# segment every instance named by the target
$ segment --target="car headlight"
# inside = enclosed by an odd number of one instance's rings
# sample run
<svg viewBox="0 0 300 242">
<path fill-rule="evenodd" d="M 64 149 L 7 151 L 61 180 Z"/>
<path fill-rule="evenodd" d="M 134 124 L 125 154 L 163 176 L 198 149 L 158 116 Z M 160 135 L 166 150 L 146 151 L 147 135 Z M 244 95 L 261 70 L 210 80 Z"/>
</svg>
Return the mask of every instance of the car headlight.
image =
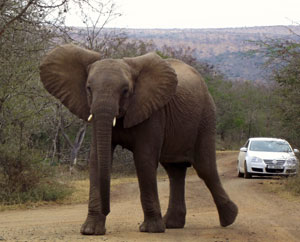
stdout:
<svg viewBox="0 0 300 242">
<path fill-rule="evenodd" d="M 251 157 L 250 162 L 255 163 L 262 163 L 263 161 L 261 158 L 257 157 Z"/>
<path fill-rule="evenodd" d="M 297 162 L 296 158 L 292 158 L 294 157 L 290 158 L 286 161 L 287 166 L 288 165 L 296 165 L 297 163 Z"/>
</svg>

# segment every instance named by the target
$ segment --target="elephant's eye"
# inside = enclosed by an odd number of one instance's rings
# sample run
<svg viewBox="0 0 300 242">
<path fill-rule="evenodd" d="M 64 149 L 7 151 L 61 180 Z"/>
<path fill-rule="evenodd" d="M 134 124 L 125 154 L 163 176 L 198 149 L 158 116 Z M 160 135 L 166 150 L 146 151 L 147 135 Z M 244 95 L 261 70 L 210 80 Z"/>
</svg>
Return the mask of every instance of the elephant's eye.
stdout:
<svg viewBox="0 0 300 242">
<path fill-rule="evenodd" d="M 122 96 L 124 97 L 128 97 L 129 93 L 129 91 L 128 87 L 125 87 L 122 91 Z"/>
<path fill-rule="evenodd" d="M 90 86 L 88 86 L 86 87 L 87 93 L 87 94 L 91 96 L 92 92 Z"/>
</svg>

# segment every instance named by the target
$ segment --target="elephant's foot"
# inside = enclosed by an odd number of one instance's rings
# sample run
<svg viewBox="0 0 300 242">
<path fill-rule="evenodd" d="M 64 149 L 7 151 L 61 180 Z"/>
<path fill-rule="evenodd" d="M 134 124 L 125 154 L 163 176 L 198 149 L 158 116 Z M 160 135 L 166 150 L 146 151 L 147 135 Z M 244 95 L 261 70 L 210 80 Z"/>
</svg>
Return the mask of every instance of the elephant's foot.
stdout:
<svg viewBox="0 0 300 242">
<path fill-rule="evenodd" d="M 235 220 L 238 213 L 238 208 L 232 201 L 228 201 L 227 203 L 219 205 L 217 207 L 219 215 L 219 218 L 221 226 L 225 227 L 231 225 Z"/>
<path fill-rule="evenodd" d="M 104 235 L 106 231 L 105 226 L 106 216 L 105 216 L 101 214 L 95 214 L 91 215 L 89 214 L 85 222 L 81 227 L 81 234 L 88 235 Z"/>
<path fill-rule="evenodd" d="M 184 211 L 179 212 L 178 210 L 176 211 L 169 211 L 168 209 L 168 211 L 163 218 L 163 220 L 166 226 L 166 228 L 170 229 L 174 228 L 183 228 L 185 224 L 185 220 L 186 212 Z"/>
<path fill-rule="evenodd" d="M 143 223 L 141 224 L 139 228 L 140 232 L 158 233 L 163 233 L 165 230 L 165 225 L 161 217 L 156 219 L 145 219 Z"/>
</svg>

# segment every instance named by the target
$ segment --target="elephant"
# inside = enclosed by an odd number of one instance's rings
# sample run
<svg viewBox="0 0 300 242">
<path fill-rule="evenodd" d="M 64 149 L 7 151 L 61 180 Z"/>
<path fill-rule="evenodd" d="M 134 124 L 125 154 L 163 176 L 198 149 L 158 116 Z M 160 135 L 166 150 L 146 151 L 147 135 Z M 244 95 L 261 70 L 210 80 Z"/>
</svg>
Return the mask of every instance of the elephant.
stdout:
<svg viewBox="0 0 300 242">
<path fill-rule="evenodd" d="M 64 44 L 56 47 L 45 55 L 40 65 L 40 78 L 46 90 L 55 97 L 74 114 L 92 125 L 92 136 L 89 167 L 90 181 L 88 209 L 87 217 L 81 228 L 81 233 L 87 235 L 103 235 L 106 231 L 105 222 L 110 210 L 110 180 L 112 165 L 112 160 L 114 149 L 118 145 L 133 152 L 134 162 L 137 174 L 144 220 L 139 227 L 139 231 L 153 233 L 164 232 L 166 228 L 183 228 L 186 220 L 185 187 L 186 171 L 188 167 L 193 167 L 198 175 L 206 184 L 214 200 L 218 212 L 220 224 L 224 227 L 233 224 L 238 213 L 238 207 L 231 200 L 223 188 L 217 171 L 215 142 L 216 132 L 216 110 L 214 102 L 202 77 L 194 68 L 177 59 L 166 59 L 153 52 L 136 57 L 125 57 L 121 59 L 101 59 L 101 54 L 74 44 Z M 156 175 L 159 163 L 163 166 L 168 176 L 170 189 L 169 202 L 166 214 L 162 216 L 159 200 Z"/>
</svg>

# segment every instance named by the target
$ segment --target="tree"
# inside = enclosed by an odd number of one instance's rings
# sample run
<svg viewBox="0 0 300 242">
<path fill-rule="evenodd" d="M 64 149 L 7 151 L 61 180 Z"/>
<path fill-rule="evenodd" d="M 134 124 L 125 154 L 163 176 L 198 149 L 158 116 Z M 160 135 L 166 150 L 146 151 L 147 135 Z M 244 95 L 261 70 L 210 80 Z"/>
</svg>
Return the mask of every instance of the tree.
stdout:
<svg viewBox="0 0 300 242">
<path fill-rule="evenodd" d="M 9 0 L 3 0 L 0 6 L 0 39 L 4 35 L 6 31 L 20 31 L 25 32 L 31 29 L 42 30 L 42 27 L 45 26 L 54 27 L 61 30 L 64 22 L 64 15 L 67 11 L 70 0 Z"/>
<path fill-rule="evenodd" d="M 39 80 L 39 64 L 42 57 L 49 48 L 56 44 L 72 40 L 68 34 L 69 29 L 64 24 L 64 20 L 69 11 L 70 6 L 86 4 L 96 12 L 101 1 L 89 0 L 3 0 L 0 4 L 0 109 L 0 144 L 2 149 L 8 151 L 18 147 L 20 158 L 24 152 L 31 150 L 35 152 L 42 160 L 49 160 L 52 164 L 56 155 L 60 158 L 63 158 L 62 153 L 68 144 L 71 149 L 71 157 L 75 161 L 84 136 L 86 129 L 86 124 L 83 124 L 84 130 L 81 129 L 81 122 L 76 119 L 68 112 L 64 109 L 58 112 L 58 102 L 47 94 Z M 70 145 L 71 136 L 75 133 L 77 137 L 74 144 Z M 70 137 L 63 141 L 60 137 Z M 78 126 L 78 133 L 73 129 Z M 114 9 L 109 12 L 111 17 Z M 101 14 L 104 10 L 100 8 Z M 108 5 L 108 8 L 114 5 Z"/>
<path fill-rule="evenodd" d="M 278 106 L 278 110 L 280 114 L 281 120 L 282 136 L 288 139 L 296 145 L 300 145 L 300 104 L 300 36 L 293 32 L 290 39 L 283 40 L 279 39 L 258 42 L 259 48 L 259 52 L 263 53 L 266 58 L 265 67 L 271 69 L 272 73 L 270 79 L 278 84 L 277 93 L 281 100 Z"/>
</svg>

